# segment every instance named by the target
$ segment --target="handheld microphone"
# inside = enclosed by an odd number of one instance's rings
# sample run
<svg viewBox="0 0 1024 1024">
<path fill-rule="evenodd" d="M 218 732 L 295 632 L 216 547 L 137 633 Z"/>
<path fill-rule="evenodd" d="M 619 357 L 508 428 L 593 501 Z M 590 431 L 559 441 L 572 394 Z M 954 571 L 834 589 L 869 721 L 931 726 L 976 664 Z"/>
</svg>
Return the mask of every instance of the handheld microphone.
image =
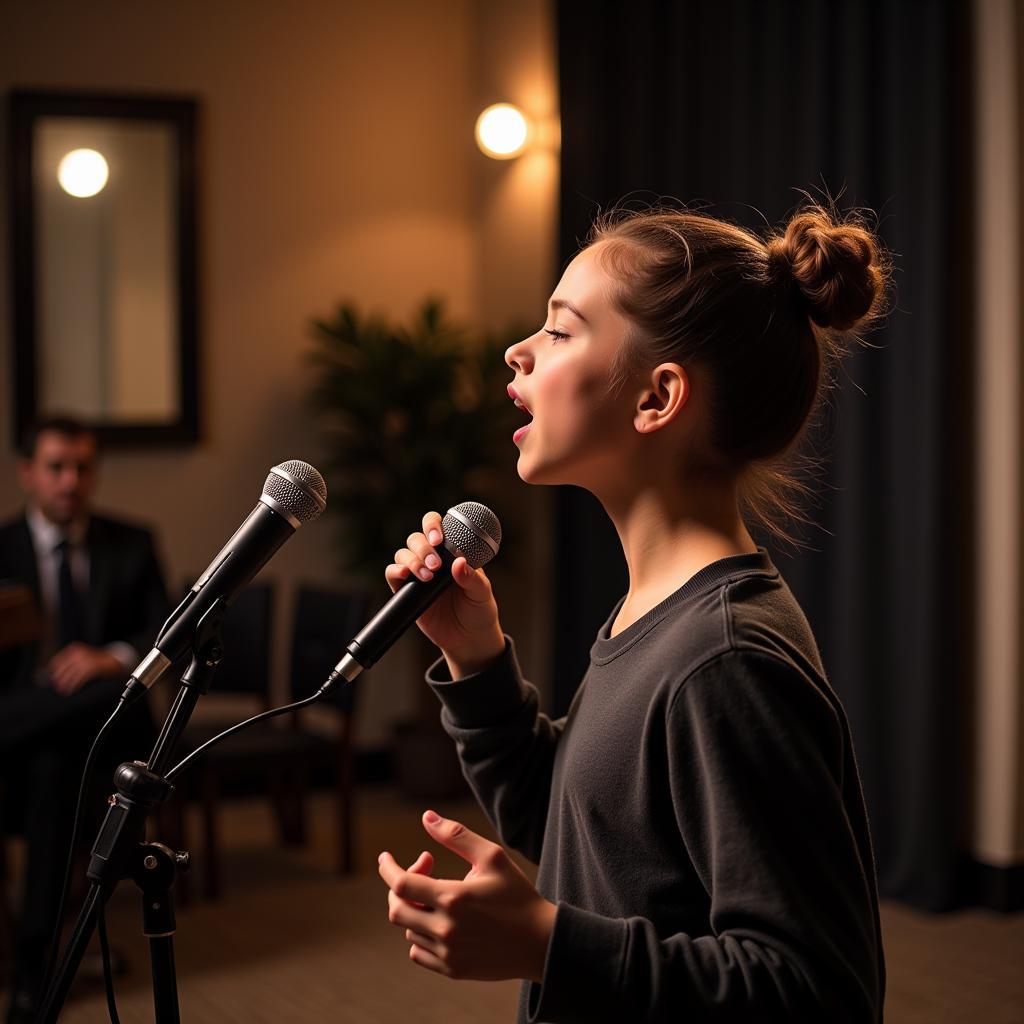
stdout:
<svg viewBox="0 0 1024 1024">
<path fill-rule="evenodd" d="M 348 645 L 345 655 L 332 672 L 321 691 L 326 691 L 340 679 L 351 681 L 365 669 L 369 669 L 443 592 L 453 582 L 450 569 L 456 557 L 464 556 L 471 567 L 475 569 L 488 563 L 498 551 L 501 539 L 501 527 L 497 516 L 487 507 L 477 502 L 468 501 L 449 509 L 442 522 L 444 546 L 437 551 L 442 563 L 431 580 L 425 582 L 413 576 L 400 587 L 374 617 Z"/>
<path fill-rule="evenodd" d="M 326 506 L 326 485 L 320 473 L 309 464 L 298 460 L 291 460 L 273 467 L 267 477 L 257 505 L 213 560 L 162 628 L 153 648 L 134 670 L 121 701 L 131 702 L 159 681 L 175 662 L 190 650 L 199 621 L 219 599 L 229 607 L 239 593 L 282 545 L 301 526 L 318 518 Z"/>
</svg>

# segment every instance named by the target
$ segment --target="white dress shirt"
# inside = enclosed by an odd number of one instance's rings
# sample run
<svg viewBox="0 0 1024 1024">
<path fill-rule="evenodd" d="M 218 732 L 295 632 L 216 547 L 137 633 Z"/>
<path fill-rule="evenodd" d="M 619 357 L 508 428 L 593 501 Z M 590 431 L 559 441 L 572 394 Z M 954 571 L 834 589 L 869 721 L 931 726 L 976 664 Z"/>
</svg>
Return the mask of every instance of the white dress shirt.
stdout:
<svg viewBox="0 0 1024 1024">
<path fill-rule="evenodd" d="M 36 507 L 29 505 L 25 512 L 35 552 L 41 599 L 45 621 L 44 635 L 39 646 L 39 663 L 44 666 L 56 652 L 56 625 L 59 609 L 58 576 L 61 558 L 58 545 L 67 538 L 71 573 L 75 587 L 84 602 L 88 593 L 90 574 L 90 559 L 85 540 L 88 523 L 87 519 L 76 520 L 66 529 L 54 524 Z M 128 673 L 138 663 L 139 655 L 128 642 L 118 641 L 105 645 L 102 649 L 116 658 Z"/>
</svg>

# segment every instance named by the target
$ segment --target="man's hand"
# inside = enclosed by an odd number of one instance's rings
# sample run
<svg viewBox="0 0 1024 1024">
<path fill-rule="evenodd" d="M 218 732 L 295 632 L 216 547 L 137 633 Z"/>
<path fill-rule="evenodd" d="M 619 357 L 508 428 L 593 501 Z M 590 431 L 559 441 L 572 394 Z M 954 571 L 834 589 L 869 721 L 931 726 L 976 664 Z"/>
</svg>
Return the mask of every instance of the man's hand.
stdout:
<svg viewBox="0 0 1024 1024">
<path fill-rule="evenodd" d="M 389 921 L 405 930 L 410 959 L 421 966 L 453 979 L 502 980 L 513 978 L 542 979 L 546 954 L 557 908 L 541 896 L 500 845 L 491 842 L 457 822 L 441 818 L 429 810 L 423 816 L 424 828 L 435 840 L 463 857 L 471 866 L 463 881 L 432 878 L 433 857 L 425 851 L 409 869 L 404 871 L 386 851 L 379 856 L 379 874 L 388 886 Z"/>
<path fill-rule="evenodd" d="M 63 695 L 73 694 L 84 685 L 99 677 L 125 674 L 125 669 L 121 662 L 107 651 L 81 643 L 72 643 L 63 648 L 52 657 L 47 666 L 47 671 L 54 690 Z"/>
</svg>

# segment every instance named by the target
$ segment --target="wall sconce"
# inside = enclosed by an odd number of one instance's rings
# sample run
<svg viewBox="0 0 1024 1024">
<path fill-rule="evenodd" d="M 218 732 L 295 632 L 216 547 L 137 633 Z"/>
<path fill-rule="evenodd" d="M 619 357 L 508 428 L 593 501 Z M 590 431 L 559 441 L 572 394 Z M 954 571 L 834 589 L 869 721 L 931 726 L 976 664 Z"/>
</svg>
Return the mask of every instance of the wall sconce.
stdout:
<svg viewBox="0 0 1024 1024">
<path fill-rule="evenodd" d="M 487 107 L 478 117 L 475 128 L 475 137 L 480 150 L 486 155 L 495 159 L 511 159 L 520 155 L 525 149 L 531 134 L 531 125 L 522 110 L 510 103 L 498 103 Z"/>
<path fill-rule="evenodd" d="M 109 174 L 108 164 L 103 155 L 94 149 L 80 148 L 68 152 L 59 163 L 57 174 L 58 180 L 64 191 L 74 197 L 87 198 L 98 194 L 106 185 Z"/>
</svg>

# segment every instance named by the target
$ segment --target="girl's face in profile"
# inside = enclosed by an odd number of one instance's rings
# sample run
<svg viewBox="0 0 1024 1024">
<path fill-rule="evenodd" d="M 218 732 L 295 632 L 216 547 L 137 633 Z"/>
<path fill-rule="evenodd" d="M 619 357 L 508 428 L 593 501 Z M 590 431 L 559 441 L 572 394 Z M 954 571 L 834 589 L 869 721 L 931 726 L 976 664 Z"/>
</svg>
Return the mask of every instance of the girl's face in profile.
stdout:
<svg viewBox="0 0 1024 1024">
<path fill-rule="evenodd" d="M 549 301 L 546 323 L 537 333 L 507 349 L 504 360 L 516 373 L 508 391 L 524 403 L 524 424 L 513 437 L 520 450 L 518 473 L 526 483 L 573 484 L 599 491 L 607 481 L 621 478 L 628 465 L 628 445 L 637 435 L 633 425 L 634 390 L 625 386 L 617 398 L 607 394 L 614 357 L 630 329 L 629 321 L 616 310 L 611 299 L 614 282 L 597 257 L 597 245 L 579 254 L 569 265 Z"/>
</svg>

